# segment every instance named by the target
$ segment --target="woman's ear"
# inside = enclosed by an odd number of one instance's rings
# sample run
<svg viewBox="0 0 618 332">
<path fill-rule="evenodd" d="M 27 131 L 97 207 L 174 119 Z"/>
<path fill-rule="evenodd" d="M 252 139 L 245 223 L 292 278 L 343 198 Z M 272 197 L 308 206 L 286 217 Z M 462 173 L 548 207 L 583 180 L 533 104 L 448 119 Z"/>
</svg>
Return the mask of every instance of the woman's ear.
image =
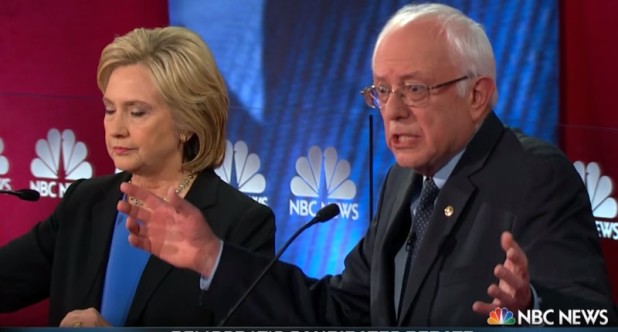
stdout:
<svg viewBox="0 0 618 332">
<path fill-rule="evenodd" d="M 192 135 L 193 134 L 187 131 L 183 130 L 184 131 L 181 131 L 179 139 L 180 139 L 180 142 L 184 144 L 184 143 L 188 142 Z"/>
</svg>

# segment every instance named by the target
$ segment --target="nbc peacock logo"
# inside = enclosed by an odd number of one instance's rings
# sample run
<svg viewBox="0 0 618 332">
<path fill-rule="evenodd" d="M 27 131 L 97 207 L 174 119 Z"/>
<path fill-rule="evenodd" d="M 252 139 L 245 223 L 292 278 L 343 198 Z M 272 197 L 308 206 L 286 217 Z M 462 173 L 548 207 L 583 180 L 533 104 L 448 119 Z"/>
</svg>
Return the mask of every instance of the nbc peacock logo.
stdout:
<svg viewBox="0 0 618 332">
<path fill-rule="evenodd" d="M 4 175 L 8 173 L 9 165 L 8 159 L 4 156 L 2 154 L 4 151 L 4 143 L 1 137 L 0 139 L 0 175 Z"/>
<path fill-rule="evenodd" d="M 599 164 L 595 162 L 591 162 L 586 165 L 582 161 L 577 161 L 573 164 L 582 179 L 586 187 L 594 216 L 596 220 L 597 231 L 600 237 L 618 240 L 618 224 L 614 220 L 618 214 L 618 205 L 615 199 L 611 196 L 613 189 L 613 183 L 611 178 L 602 174 Z"/>
<path fill-rule="evenodd" d="M 317 146 L 311 146 L 308 155 L 298 158 L 296 162 L 296 171 L 298 175 L 293 177 L 290 184 L 291 191 L 297 198 L 290 201 L 290 215 L 314 216 L 318 209 L 334 200 L 339 205 L 342 217 L 357 220 L 359 216 L 357 203 L 351 202 L 356 196 L 356 185 L 349 177 L 351 173 L 350 163 L 346 160 L 339 158 L 336 148 L 328 147 L 323 151 Z M 326 196 L 324 200 L 321 196 Z"/>
<path fill-rule="evenodd" d="M 4 142 L 1 137 L 0 140 L 0 190 L 10 190 L 12 189 L 10 185 L 10 179 L 6 178 L 2 177 L 7 174 L 9 169 L 9 163 L 8 159 L 4 156 L 2 155 L 4 151 Z"/>
<path fill-rule="evenodd" d="M 487 320 L 488 325 L 515 325 L 516 321 L 512 312 L 505 307 L 501 308 L 502 307 L 498 307 L 491 311 Z"/>
<path fill-rule="evenodd" d="M 46 139 L 39 139 L 36 144 L 35 149 L 37 157 L 32 160 L 30 168 L 33 175 L 38 179 L 34 181 L 30 181 L 30 188 L 39 191 L 42 197 L 61 198 L 71 182 L 65 182 L 59 180 L 76 180 L 82 178 L 90 178 L 93 174 L 93 169 L 90 163 L 86 161 L 88 151 L 86 145 L 82 142 L 77 141 L 75 135 L 72 130 L 66 129 L 62 133 L 57 129 L 49 129 Z"/>
<path fill-rule="evenodd" d="M 247 144 L 243 141 L 238 141 L 233 145 L 230 141 L 226 141 L 226 146 L 225 157 L 222 164 L 219 168 L 215 169 L 215 173 L 225 182 L 236 187 L 242 192 L 248 195 L 260 203 L 268 205 L 268 197 L 263 195 L 266 187 L 266 181 L 264 176 L 258 172 L 261 165 L 260 159 L 256 153 L 250 153 Z"/>
</svg>

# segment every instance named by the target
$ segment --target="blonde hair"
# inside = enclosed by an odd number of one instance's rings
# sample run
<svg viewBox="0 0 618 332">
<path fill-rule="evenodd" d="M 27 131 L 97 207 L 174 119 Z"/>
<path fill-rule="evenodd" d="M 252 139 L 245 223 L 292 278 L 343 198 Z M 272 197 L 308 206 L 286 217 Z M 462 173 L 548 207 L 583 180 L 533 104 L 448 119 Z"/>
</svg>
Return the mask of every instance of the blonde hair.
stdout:
<svg viewBox="0 0 618 332">
<path fill-rule="evenodd" d="M 181 27 L 166 27 L 150 29 L 137 28 L 123 36 L 117 37 L 102 50 L 97 73 L 98 88 L 104 93 L 111 73 L 118 67 L 136 64 L 142 65 L 150 72 L 163 99 L 172 112 L 179 132 L 192 134 L 183 149 L 183 169 L 193 172 L 197 172 L 207 168 L 217 168 L 222 162 L 225 154 L 227 117 L 229 101 L 225 83 L 212 54 L 206 44 L 196 33 Z"/>
</svg>

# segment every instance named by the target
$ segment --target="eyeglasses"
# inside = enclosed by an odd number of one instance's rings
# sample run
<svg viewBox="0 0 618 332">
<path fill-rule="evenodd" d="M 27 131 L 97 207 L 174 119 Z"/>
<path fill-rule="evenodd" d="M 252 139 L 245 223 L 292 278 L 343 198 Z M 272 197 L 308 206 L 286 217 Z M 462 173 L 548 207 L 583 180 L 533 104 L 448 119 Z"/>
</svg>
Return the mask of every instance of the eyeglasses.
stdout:
<svg viewBox="0 0 618 332">
<path fill-rule="evenodd" d="M 398 92 L 404 104 L 408 106 L 414 106 L 416 107 L 425 105 L 428 101 L 430 95 L 433 90 L 451 85 L 470 78 L 468 75 L 466 75 L 453 80 L 431 86 L 419 83 L 405 84 L 400 89 L 394 89 L 389 86 L 384 84 L 374 85 L 364 88 L 361 92 L 368 106 L 380 109 L 385 106 L 391 94 L 391 93 Z"/>
</svg>

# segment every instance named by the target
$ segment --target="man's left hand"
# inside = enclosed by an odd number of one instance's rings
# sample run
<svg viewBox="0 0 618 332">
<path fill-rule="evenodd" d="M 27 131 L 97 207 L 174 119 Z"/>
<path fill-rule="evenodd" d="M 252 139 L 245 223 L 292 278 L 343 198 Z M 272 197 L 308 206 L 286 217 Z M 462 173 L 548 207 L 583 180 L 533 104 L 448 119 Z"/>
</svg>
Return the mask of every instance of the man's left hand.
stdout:
<svg viewBox="0 0 618 332">
<path fill-rule="evenodd" d="M 498 307 L 505 307 L 514 312 L 526 309 L 532 306 L 532 297 L 530 285 L 527 256 L 514 239 L 510 232 L 504 232 L 501 236 L 501 246 L 506 254 L 506 258 L 503 264 L 497 264 L 494 270 L 494 274 L 499 280 L 498 285 L 492 283 L 487 290 L 487 294 L 494 300 L 490 303 L 479 301 L 474 302 L 472 308 L 476 313 L 486 315 Z"/>
</svg>

